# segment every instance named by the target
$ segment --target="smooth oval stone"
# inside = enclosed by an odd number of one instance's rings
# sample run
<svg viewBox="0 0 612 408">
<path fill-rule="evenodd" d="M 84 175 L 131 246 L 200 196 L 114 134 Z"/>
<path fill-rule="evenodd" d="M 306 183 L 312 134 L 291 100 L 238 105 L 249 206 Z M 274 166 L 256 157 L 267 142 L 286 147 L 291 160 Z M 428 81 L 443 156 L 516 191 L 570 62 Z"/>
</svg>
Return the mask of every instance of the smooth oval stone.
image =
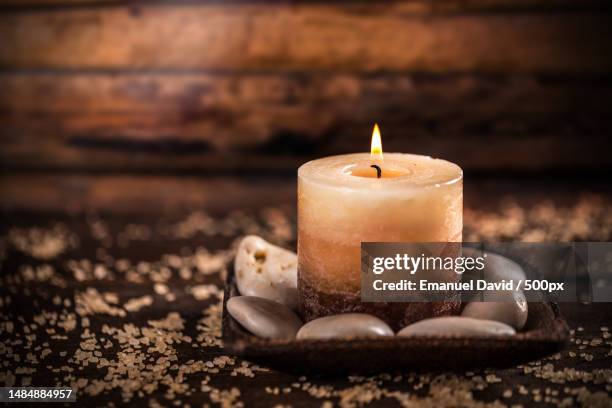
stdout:
<svg viewBox="0 0 612 408">
<path fill-rule="evenodd" d="M 235 261 L 235 270 L 238 289 L 241 295 L 250 296 L 255 296 L 272 300 L 283 304 L 296 311 L 298 305 L 297 286 L 297 255 L 292 252 L 271 244 L 259 237 L 250 235 L 244 238 L 239 245 Z"/>
<path fill-rule="evenodd" d="M 382 320 L 372 315 L 357 313 L 349 313 L 323 317 L 311 321 L 306 324 L 297 332 L 297 339 L 323 339 L 343 337 L 370 337 L 393 336 L 394 334 L 390 327 Z"/>
<path fill-rule="evenodd" d="M 514 329 L 506 324 L 494 321 L 462 317 L 453 316 L 449 317 L 443 317 L 427 319 L 415 323 L 404 328 L 397 333 L 397 336 L 405 337 L 420 336 L 458 335 L 471 336 L 488 336 L 511 335 L 517 334 Z"/>
<path fill-rule="evenodd" d="M 528 305 L 524 293 L 520 291 L 489 291 L 483 292 L 482 300 L 474 301 L 469 302 L 462 311 L 461 316 L 468 317 L 479 319 L 492 320 L 507 324 L 518 330 L 522 329 L 527 321 L 528 313 Z"/>
<path fill-rule="evenodd" d="M 526 279 L 526 275 L 522 267 L 514 261 L 504 256 L 487 251 L 482 251 L 478 249 L 469 247 L 465 247 L 461 249 L 464 256 L 476 257 L 486 255 L 484 271 L 474 271 L 465 274 L 466 277 L 473 278 L 481 278 L 486 280 L 489 282 L 495 282 L 503 280 L 519 280 Z"/>
<path fill-rule="evenodd" d="M 302 325 L 302 322 L 294 312 L 284 305 L 267 299 L 250 296 L 234 296 L 227 301 L 227 309 L 231 316 L 235 319 L 246 329 L 253 334 L 259 337 L 273 339 L 288 339 L 295 338 L 296 334 Z"/>
</svg>

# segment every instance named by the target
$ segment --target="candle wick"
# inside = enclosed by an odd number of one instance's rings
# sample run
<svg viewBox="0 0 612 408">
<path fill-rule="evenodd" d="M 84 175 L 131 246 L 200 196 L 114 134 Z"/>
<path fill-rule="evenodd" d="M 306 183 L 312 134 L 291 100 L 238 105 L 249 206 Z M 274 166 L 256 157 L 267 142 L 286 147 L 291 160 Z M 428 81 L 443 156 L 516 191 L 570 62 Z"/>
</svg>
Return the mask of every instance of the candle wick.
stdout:
<svg viewBox="0 0 612 408">
<path fill-rule="evenodd" d="M 372 165 L 369 167 L 375 168 L 377 172 L 377 178 L 381 178 L 382 173 L 382 169 L 377 165 Z"/>
</svg>

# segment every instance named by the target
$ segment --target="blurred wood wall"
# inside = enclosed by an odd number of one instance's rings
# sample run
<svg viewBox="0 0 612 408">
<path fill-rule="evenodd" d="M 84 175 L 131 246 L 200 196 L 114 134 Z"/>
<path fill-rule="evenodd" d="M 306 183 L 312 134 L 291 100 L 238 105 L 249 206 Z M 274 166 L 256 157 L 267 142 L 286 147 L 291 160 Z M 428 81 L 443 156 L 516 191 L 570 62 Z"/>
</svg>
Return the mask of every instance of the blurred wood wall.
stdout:
<svg viewBox="0 0 612 408">
<path fill-rule="evenodd" d="M 22 171 L 128 173 L 153 172 L 268 172 L 293 173 L 301 162 L 324 155 L 368 150 L 372 123 L 380 122 L 385 150 L 428 154 L 456 161 L 466 169 L 480 171 L 537 171 L 610 169 L 612 140 L 612 4 L 602 0 L 490 0 L 290 2 L 276 1 L 159 1 L 125 2 L 106 0 L 0 0 L 0 158 L 4 176 Z"/>
</svg>

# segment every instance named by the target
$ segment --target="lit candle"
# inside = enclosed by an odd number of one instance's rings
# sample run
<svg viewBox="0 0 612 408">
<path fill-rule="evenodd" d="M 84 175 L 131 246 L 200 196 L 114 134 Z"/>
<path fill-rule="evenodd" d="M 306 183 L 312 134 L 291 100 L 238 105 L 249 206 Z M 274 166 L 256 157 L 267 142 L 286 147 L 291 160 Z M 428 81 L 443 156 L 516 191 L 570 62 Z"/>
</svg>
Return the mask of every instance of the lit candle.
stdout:
<svg viewBox="0 0 612 408">
<path fill-rule="evenodd" d="M 311 161 L 301 166 L 298 171 L 298 287 L 301 314 L 307 320 L 326 315 L 347 312 L 365 312 L 377 315 L 396 328 L 423 318 L 457 312 L 458 305 L 456 301 L 429 303 L 398 304 L 362 303 L 360 297 L 361 242 L 460 242 L 462 238 L 462 212 L 463 192 L 462 169 L 454 163 L 421 155 L 393 153 L 383 153 L 378 126 L 374 127 L 370 153 L 339 155 Z"/>
</svg>

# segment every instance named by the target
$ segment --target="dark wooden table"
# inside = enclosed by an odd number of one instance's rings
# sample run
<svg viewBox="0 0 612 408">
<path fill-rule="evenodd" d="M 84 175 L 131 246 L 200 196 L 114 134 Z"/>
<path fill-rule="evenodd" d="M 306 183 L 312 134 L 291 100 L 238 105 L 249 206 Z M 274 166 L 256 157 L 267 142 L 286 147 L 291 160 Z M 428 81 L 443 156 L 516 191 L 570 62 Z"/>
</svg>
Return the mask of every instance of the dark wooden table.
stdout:
<svg viewBox="0 0 612 408">
<path fill-rule="evenodd" d="M 508 369 L 453 373 L 442 367 L 436 372 L 413 372 L 409 366 L 402 372 L 381 373 L 375 376 L 307 377 L 274 371 L 225 354 L 220 341 L 220 298 L 225 267 L 240 236 L 253 233 L 290 248 L 295 244 L 295 209 L 290 202 L 287 206 L 237 210 L 209 215 L 203 212 L 185 212 L 163 217 L 128 214 L 5 211 L 2 215 L 0 254 L 0 385 L 69 386 L 77 389 L 80 406 L 119 406 L 127 403 L 138 406 L 363 406 L 517 406 L 547 405 L 572 406 L 611 406 L 612 375 L 611 304 L 562 304 L 560 308 L 574 331 L 570 345 L 559 355 Z M 569 240 L 610 240 L 612 227 L 609 209 L 612 202 L 608 193 L 570 194 L 562 205 L 550 200 L 553 192 L 545 190 L 541 193 L 510 199 L 494 194 L 466 199 L 465 236 L 470 239 Z"/>
</svg>

